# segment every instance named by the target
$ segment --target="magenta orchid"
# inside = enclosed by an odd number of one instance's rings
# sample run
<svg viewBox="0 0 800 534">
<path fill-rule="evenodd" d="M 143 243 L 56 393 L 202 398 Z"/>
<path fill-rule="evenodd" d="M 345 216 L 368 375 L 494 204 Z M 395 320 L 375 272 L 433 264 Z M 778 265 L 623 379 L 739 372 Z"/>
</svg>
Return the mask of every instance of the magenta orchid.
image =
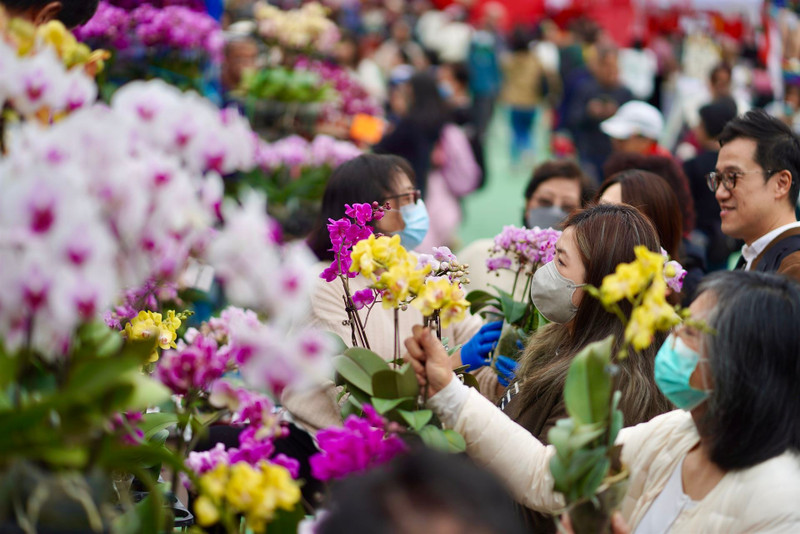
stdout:
<svg viewBox="0 0 800 534">
<path fill-rule="evenodd" d="M 363 472 L 389 461 L 396 456 L 405 452 L 408 446 L 396 435 L 387 431 L 387 422 L 370 405 L 363 405 L 365 418 L 350 415 L 345 421 L 343 427 L 335 427 L 322 430 L 317 435 L 318 446 L 321 452 L 311 457 L 310 461 L 313 476 L 323 481 L 344 478 L 351 474 Z"/>
</svg>

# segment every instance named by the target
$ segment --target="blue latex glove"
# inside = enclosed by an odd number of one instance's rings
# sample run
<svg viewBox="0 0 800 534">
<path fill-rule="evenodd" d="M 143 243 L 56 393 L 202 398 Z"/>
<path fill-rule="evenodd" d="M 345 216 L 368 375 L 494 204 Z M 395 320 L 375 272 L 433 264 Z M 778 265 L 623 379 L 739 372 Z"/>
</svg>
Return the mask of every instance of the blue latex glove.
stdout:
<svg viewBox="0 0 800 534">
<path fill-rule="evenodd" d="M 463 365 L 468 365 L 471 372 L 489 363 L 489 357 L 500 337 L 503 325 L 503 321 L 495 321 L 484 325 L 461 349 L 461 360 Z"/>
<path fill-rule="evenodd" d="M 496 359 L 496 366 L 498 373 L 498 381 L 502 386 L 507 387 L 511 381 L 515 378 L 515 374 L 518 367 L 518 362 L 506 356 L 498 355 Z"/>
</svg>

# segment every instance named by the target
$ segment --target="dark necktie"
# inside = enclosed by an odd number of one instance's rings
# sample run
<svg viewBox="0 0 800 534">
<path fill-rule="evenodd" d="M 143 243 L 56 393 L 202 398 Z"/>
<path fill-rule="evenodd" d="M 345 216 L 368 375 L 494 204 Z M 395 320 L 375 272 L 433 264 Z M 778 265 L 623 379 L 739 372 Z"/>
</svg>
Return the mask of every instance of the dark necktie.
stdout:
<svg viewBox="0 0 800 534">
<path fill-rule="evenodd" d="M 734 270 L 744 270 L 746 266 L 747 262 L 747 261 L 743 255 L 741 255 L 736 265 Z"/>
</svg>

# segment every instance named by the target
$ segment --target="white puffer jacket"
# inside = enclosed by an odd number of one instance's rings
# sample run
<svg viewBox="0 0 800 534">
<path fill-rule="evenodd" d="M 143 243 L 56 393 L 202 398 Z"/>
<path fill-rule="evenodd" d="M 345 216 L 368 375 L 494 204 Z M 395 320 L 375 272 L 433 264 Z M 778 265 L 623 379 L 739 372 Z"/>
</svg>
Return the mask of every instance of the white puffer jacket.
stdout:
<svg viewBox="0 0 800 534">
<path fill-rule="evenodd" d="M 551 513 L 563 507 L 563 497 L 553 491 L 553 480 L 549 470 L 549 462 L 556 450 L 551 446 L 545 446 L 474 390 L 469 390 L 461 407 L 437 405 L 436 398 L 449 389 L 466 387 L 452 382 L 447 388 L 432 398 L 430 404 L 437 413 L 465 438 L 469 455 L 480 465 L 484 466 L 505 482 L 515 499 L 527 507 Z M 748 469 L 728 472 L 711 492 L 694 507 L 681 513 L 672 527 L 672 532 L 737 533 L 741 532 L 800 533 L 800 455 L 788 452 Z M 678 410 L 658 416 L 649 422 L 621 430 L 618 440 L 623 446 L 622 459 L 631 472 L 629 489 L 620 510 L 633 532 L 681 460 L 700 439 L 689 412 Z"/>
</svg>

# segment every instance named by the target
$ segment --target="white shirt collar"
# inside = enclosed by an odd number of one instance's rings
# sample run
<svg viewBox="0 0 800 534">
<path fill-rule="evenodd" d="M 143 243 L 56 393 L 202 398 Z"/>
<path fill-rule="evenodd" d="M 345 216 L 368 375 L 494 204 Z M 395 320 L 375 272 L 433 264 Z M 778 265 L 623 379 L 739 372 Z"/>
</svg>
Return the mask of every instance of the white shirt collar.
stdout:
<svg viewBox="0 0 800 534">
<path fill-rule="evenodd" d="M 775 229 L 756 240 L 750 245 L 745 244 L 742 248 L 742 255 L 747 263 L 745 269 L 750 270 L 752 263 L 765 249 L 774 239 L 784 232 L 791 229 L 800 227 L 800 221 L 796 221 L 794 222 Z"/>
</svg>

